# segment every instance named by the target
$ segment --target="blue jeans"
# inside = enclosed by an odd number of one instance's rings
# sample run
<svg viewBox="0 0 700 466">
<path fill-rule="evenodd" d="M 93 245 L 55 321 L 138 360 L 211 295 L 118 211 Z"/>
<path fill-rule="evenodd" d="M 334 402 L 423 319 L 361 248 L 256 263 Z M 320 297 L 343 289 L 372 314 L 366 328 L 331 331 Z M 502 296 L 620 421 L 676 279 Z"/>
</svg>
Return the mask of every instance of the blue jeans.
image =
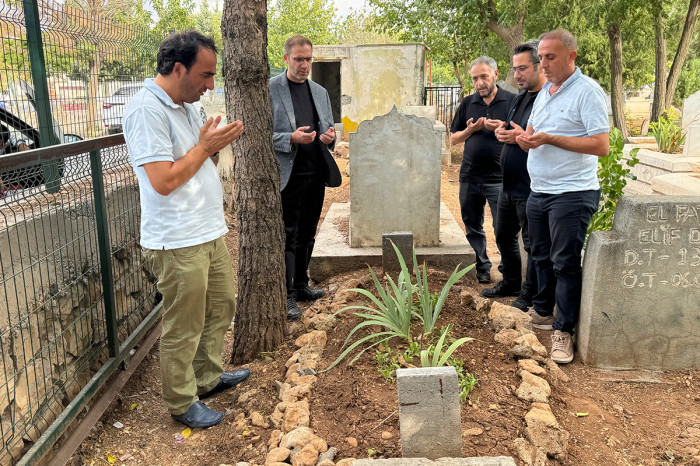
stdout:
<svg viewBox="0 0 700 466">
<path fill-rule="evenodd" d="M 527 214 L 526 216 L 527 197 L 519 197 L 501 191 L 498 202 L 498 212 L 495 225 L 495 232 L 496 242 L 501 254 L 501 269 L 504 284 L 509 290 L 521 287 L 522 271 L 520 249 L 518 241 L 518 234 L 522 233 L 524 249 L 527 253 L 527 267 L 525 281 L 522 285 L 521 292 L 524 296 L 531 297 L 537 290 L 537 279 L 531 254 Z"/>
<path fill-rule="evenodd" d="M 582 285 L 582 277 L 581 254 L 588 226 L 599 205 L 600 190 L 592 190 L 557 194 L 531 193 L 527 203 L 527 213 L 531 246 L 531 255 L 535 265 L 538 283 L 538 291 L 533 297 L 533 307 L 540 315 L 552 315 L 556 303 L 557 317 L 552 329 L 573 333 L 579 315 Z"/>
<path fill-rule="evenodd" d="M 488 201 L 492 216 L 493 224 L 495 230 L 495 221 L 497 213 L 498 198 L 500 193 L 501 183 L 460 183 L 459 196 L 462 219 L 466 229 L 466 237 L 469 243 L 475 252 L 476 258 L 476 267 L 477 273 L 489 272 L 492 266 L 487 254 L 487 247 L 486 236 L 483 228 L 485 203 Z"/>
</svg>

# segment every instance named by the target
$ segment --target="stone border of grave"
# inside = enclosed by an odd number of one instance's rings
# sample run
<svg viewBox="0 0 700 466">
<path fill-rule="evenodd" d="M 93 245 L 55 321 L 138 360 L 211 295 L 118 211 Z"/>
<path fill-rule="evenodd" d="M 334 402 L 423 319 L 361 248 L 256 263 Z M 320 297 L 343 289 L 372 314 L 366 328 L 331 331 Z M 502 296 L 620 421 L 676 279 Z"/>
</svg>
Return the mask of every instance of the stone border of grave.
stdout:
<svg viewBox="0 0 700 466">
<path fill-rule="evenodd" d="M 564 460 L 570 434 L 560 426 L 548 403 L 552 384 L 556 387 L 569 381 L 568 377 L 548 355 L 548 351 L 539 341 L 532 329 L 531 317 L 519 309 L 483 298 L 472 293 L 462 292 L 462 302 L 473 300 L 477 308 L 485 310 L 490 307 L 488 316 L 497 332 L 494 339 L 498 342 L 510 347 L 509 354 L 519 361 L 517 375 L 521 378 L 521 382 L 515 393 L 518 398 L 531 404 L 531 410 L 525 415 L 526 429 L 526 438 L 521 437 L 514 440 L 515 453 L 525 465 L 544 465 L 547 457 Z"/>
<path fill-rule="evenodd" d="M 546 348 L 540 343 L 532 329 L 530 316 L 518 309 L 480 296 L 476 290 L 470 288 L 460 292 L 461 305 L 473 304 L 477 312 L 486 314 L 496 331 L 495 341 L 510 347 L 509 354 L 518 361 L 518 375 L 522 381 L 514 394 L 517 398 L 531 403 L 531 408 L 524 417 L 526 423 L 525 436 L 513 440 L 514 454 L 526 465 L 544 465 L 547 458 L 564 459 L 570 434 L 560 426 L 548 403 L 553 386 L 559 388 L 570 379 L 549 357 Z M 327 342 L 326 330 L 336 327 L 337 319 L 324 311 L 330 303 L 317 303 L 305 310 L 304 320 L 310 331 L 296 338 L 295 345 L 299 348 L 285 363 L 287 370 L 283 382 L 277 381 L 279 401 L 268 421 L 276 428 L 271 434 L 264 466 L 352 466 L 357 458 L 345 458 L 335 462 L 337 449 L 315 434 L 310 427 L 309 397 L 317 376 L 318 364 Z M 244 431 L 249 422 L 254 426 L 266 428 L 271 426 L 260 412 L 250 411 L 248 420 L 243 412 L 236 418 L 234 428 L 238 431 Z M 239 404 L 246 401 L 258 391 L 254 389 L 242 394 L 239 398 Z M 347 291 L 340 291 L 334 302 L 342 302 L 348 298 Z M 351 284 L 350 288 L 361 286 L 361 280 L 351 279 L 346 285 Z M 255 466 L 240 461 L 236 466 Z M 353 439 L 346 439 L 352 444 Z"/>
</svg>

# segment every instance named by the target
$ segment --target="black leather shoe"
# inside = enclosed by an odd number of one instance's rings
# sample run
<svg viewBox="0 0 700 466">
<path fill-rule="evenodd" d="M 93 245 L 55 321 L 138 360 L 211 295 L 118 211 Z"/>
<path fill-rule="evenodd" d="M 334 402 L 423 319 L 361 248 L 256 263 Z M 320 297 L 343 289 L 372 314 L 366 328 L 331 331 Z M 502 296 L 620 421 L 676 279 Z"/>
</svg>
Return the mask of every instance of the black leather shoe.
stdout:
<svg viewBox="0 0 700 466">
<path fill-rule="evenodd" d="M 515 307 L 525 312 L 528 312 L 528 308 L 532 306 L 532 297 L 521 293 L 513 302 L 510 306 Z"/>
<path fill-rule="evenodd" d="M 302 314 L 300 309 L 298 306 L 294 297 L 288 297 L 287 301 L 288 305 L 287 320 L 291 321 L 296 320 L 300 318 Z"/>
<path fill-rule="evenodd" d="M 477 278 L 478 282 L 483 284 L 486 283 L 490 283 L 491 279 L 491 276 L 489 271 L 485 271 L 487 272 L 478 272 L 477 274 Z"/>
<path fill-rule="evenodd" d="M 205 399 L 225 390 L 232 388 L 249 378 L 250 374 L 249 368 L 227 372 L 221 375 L 219 383 L 214 388 L 199 396 L 200 399 Z"/>
<path fill-rule="evenodd" d="M 175 420 L 193 428 L 206 428 L 214 426 L 220 423 L 224 417 L 223 413 L 207 408 L 201 401 L 196 401 L 185 413 L 178 415 L 171 414 L 171 417 Z"/>
<path fill-rule="evenodd" d="M 304 287 L 296 290 L 296 301 L 311 301 L 316 300 L 322 297 L 325 293 L 323 289 L 312 289 L 307 283 Z"/>
<path fill-rule="evenodd" d="M 518 296 L 520 291 L 520 287 L 516 288 L 506 288 L 504 281 L 499 281 L 494 287 L 490 288 L 483 289 L 481 292 L 481 296 L 488 298 L 497 298 L 513 296 Z"/>
</svg>

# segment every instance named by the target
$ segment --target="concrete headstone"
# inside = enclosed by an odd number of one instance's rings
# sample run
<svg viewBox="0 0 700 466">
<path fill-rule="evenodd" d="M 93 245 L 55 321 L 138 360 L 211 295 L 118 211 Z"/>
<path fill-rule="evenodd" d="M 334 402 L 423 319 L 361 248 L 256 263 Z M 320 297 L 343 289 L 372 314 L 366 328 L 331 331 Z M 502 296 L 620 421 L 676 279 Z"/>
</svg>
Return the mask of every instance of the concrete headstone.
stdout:
<svg viewBox="0 0 700 466">
<path fill-rule="evenodd" d="M 683 155 L 690 157 L 700 157 L 700 119 L 695 123 L 691 124 L 687 129 L 686 138 L 685 138 Z"/>
<path fill-rule="evenodd" d="M 350 198 L 351 202 L 350 225 L 350 247 L 381 246 L 382 233 L 394 231 L 412 231 L 416 247 L 438 246 L 439 241 L 441 161 L 441 141 L 430 120 L 410 115 L 404 115 L 394 107 L 388 114 L 364 121 L 359 126 L 357 132 L 350 134 Z"/>
<path fill-rule="evenodd" d="M 696 124 L 700 124 L 700 91 L 698 91 L 684 99 L 682 114 L 681 125 L 683 133 L 686 133 L 691 125 Z"/>
<path fill-rule="evenodd" d="M 605 232 L 595 232 L 589 237 L 583 267 L 583 290 L 578 331 L 578 348 L 585 362 L 598 367 L 662 370 L 700 368 L 700 196 L 629 196 L 621 199 L 617 206 L 613 229 Z"/>
<path fill-rule="evenodd" d="M 462 442 L 458 378 L 454 366 L 432 367 L 413 369 L 398 369 L 396 374 L 399 408 L 399 416 L 402 456 L 406 457 L 435 459 L 445 457 L 461 457 Z"/>
</svg>

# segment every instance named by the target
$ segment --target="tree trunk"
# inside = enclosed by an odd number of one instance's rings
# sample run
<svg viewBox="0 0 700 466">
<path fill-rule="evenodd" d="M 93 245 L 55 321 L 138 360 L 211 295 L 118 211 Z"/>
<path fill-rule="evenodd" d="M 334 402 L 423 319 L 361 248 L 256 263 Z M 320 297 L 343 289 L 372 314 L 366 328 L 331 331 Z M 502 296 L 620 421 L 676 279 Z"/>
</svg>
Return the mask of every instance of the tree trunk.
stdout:
<svg viewBox="0 0 700 466">
<path fill-rule="evenodd" d="M 686 17 L 685 23 L 681 35 L 677 51 L 669 73 L 666 85 L 666 90 L 664 104 L 664 110 L 669 108 L 672 104 L 679 77 L 684 64 L 692 41 L 694 36 L 694 28 L 700 9 L 700 0 L 690 0 L 689 8 Z"/>
<path fill-rule="evenodd" d="M 620 29 L 618 24 L 611 24 L 608 28 L 608 34 L 610 45 L 610 51 L 611 55 L 610 62 L 611 86 L 611 102 L 614 126 L 620 130 L 625 141 L 629 139 L 629 133 L 626 124 L 626 120 L 623 108 L 623 97 L 622 62 L 622 42 Z"/>
<path fill-rule="evenodd" d="M 233 145 L 234 196 L 239 230 L 238 241 L 238 294 L 234 330 L 232 362 L 237 365 L 251 361 L 262 352 L 275 350 L 283 341 L 286 329 L 286 296 L 284 266 L 284 229 L 282 221 L 279 166 L 272 145 L 272 117 L 268 84 L 269 75 L 267 50 L 267 0 L 226 0 L 221 23 L 224 47 L 224 75 L 228 121 L 242 120 L 245 128 L 241 137 Z"/>
<path fill-rule="evenodd" d="M 659 117 L 665 109 L 664 106 L 666 99 L 667 66 L 666 63 L 667 59 L 665 33 L 665 19 L 663 9 L 663 0 L 655 0 L 652 9 L 654 13 L 655 49 L 655 73 L 654 96 L 652 107 L 651 121 L 657 121 Z"/>
</svg>

